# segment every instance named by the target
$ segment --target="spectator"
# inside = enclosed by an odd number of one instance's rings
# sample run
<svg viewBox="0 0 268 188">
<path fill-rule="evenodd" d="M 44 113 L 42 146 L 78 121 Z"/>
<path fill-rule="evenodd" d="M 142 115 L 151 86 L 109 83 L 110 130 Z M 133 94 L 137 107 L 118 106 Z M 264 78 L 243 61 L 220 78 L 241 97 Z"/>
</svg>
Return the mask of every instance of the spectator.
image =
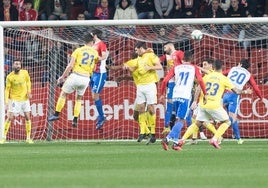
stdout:
<svg viewBox="0 0 268 188">
<path fill-rule="evenodd" d="M 204 15 L 205 18 L 223 18 L 225 17 L 225 13 L 223 9 L 220 7 L 220 3 L 219 0 L 212 0 L 210 5 L 207 7 L 205 12 Z M 206 27 L 209 31 L 219 33 L 217 32 L 221 32 L 222 28 L 221 26 L 218 26 L 214 24 L 209 24 L 211 25 L 206 25 Z"/>
<path fill-rule="evenodd" d="M 221 18 L 225 17 L 225 13 L 223 9 L 220 6 L 220 0 L 212 0 L 210 4 L 208 5 L 204 14 L 204 17 L 207 18 Z"/>
<path fill-rule="evenodd" d="M 136 10 L 138 14 L 138 19 L 153 19 L 154 17 L 155 8 L 154 4 L 154 0 L 138 0 L 136 3 L 135 8 L 136 6 Z"/>
<path fill-rule="evenodd" d="M 71 0 L 70 12 L 70 16 L 69 19 L 71 20 L 75 20 L 77 19 L 77 15 L 81 12 L 83 12 L 85 9 L 83 5 L 83 0 Z"/>
<path fill-rule="evenodd" d="M 57 41 L 56 43 L 55 41 L 55 45 L 49 52 L 49 63 L 52 65 L 56 65 L 56 77 L 59 78 L 60 74 L 61 76 L 67 64 L 67 59 L 66 48 L 61 42 Z"/>
<path fill-rule="evenodd" d="M 227 34 L 232 33 L 240 35 L 238 37 L 238 39 L 239 43 L 245 47 L 243 48 L 247 48 L 248 47 L 248 43 L 247 41 L 243 42 L 245 38 L 245 33 L 244 26 L 242 26 L 238 24 L 234 24 L 230 25 L 229 24 L 223 26 L 223 34 Z M 245 8 L 239 4 L 239 0 L 231 0 L 231 5 L 229 9 L 227 11 L 226 17 L 234 18 L 241 17 L 247 17 Z"/>
<path fill-rule="evenodd" d="M 100 0 L 100 4 L 96 7 L 94 18 L 95 16 L 95 19 L 104 20 L 113 19 L 114 14 L 114 10 L 109 4 L 108 0 Z"/>
<path fill-rule="evenodd" d="M 119 4 L 116 9 L 114 17 L 114 20 L 127 19 L 136 19 L 138 18 L 136 10 L 134 6 L 132 5 L 130 0 L 120 0 Z M 118 26 L 118 30 L 120 33 L 129 34 L 133 34 L 135 32 L 135 28 L 132 26 L 127 26 L 129 27 L 123 26 Z"/>
<path fill-rule="evenodd" d="M 25 52 L 24 56 L 26 57 L 28 63 L 29 62 L 34 63 L 38 63 L 39 61 L 39 54 L 41 47 L 40 43 L 38 39 L 37 35 L 28 35 L 27 40 L 25 42 Z"/>
<path fill-rule="evenodd" d="M 84 0 L 83 3 L 84 1 L 84 6 L 85 10 L 84 13 L 86 20 L 91 20 L 95 18 L 94 16 L 96 8 L 99 4 L 99 0 Z"/>
<path fill-rule="evenodd" d="M 155 7 L 155 11 L 154 18 L 158 19 L 167 18 L 172 18 L 172 14 L 174 2 L 174 0 L 154 0 Z"/>
<path fill-rule="evenodd" d="M 229 9 L 231 2 L 230 0 L 221 0 L 220 5 L 220 6 L 224 11 L 226 15 L 228 9 Z"/>
<path fill-rule="evenodd" d="M 33 9 L 34 9 L 38 12 L 38 16 L 37 20 L 47 20 L 46 7 L 46 1 L 44 0 L 34 0 L 33 3 Z"/>
<path fill-rule="evenodd" d="M 119 5 L 120 1 L 121 0 L 114 0 L 114 7 L 117 7 Z M 131 4 L 135 7 L 136 3 L 137 0 L 131 0 Z M 113 0 L 111 0 L 111 1 L 112 1 Z"/>
<path fill-rule="evenodd" d="M 11 0 L 3 0 L 3 2 L 0 6 L 0 21 L 18 21 L 18 12 L 17 8 L 13 5 L 11 4 Z"/>
<path fill-rule="evenodd" d="M 38 12 L 32 8 L 33 4 L 32 5 L 32 0 L 25 0 L 24 3 L 24 8 L 19 14 L 19 20 L 22 21 L 36 21 L 38 16 Z"/>
<path fill-rule="evenodd" d="M 219 0 L 220 7 L 224 10 L 225 13 L 225 15 L 230 6 L 230 0 Z M 213 0 L 206 0 L 207 4 L 207 6 L 210 6 Z"/>
<path fill-rule="evenodd" d="M 176 0 L 174 1 L 175 5 L 174 3 L 174 8 L 173 17 L 176 18 L 182 18 L 182 0 Z"/>
<path fill-rule="evenodd" d="M 153 42 L 152 47 L 156 55 L 160 57 L 161 56 L 164 54 L 164 48 L 163 50 L 164 44 L 165 43 L 168 41 L 169 41 L 166 31 L 166 28 L 165 27 L 161 27 L 156 29 L 158 30 L 157 32 L 158 34 L 157 39 L 158 39 L 154 44 Z"/>
<path fill-rule="evenodd" d="M 48 0 L 46 6 L 46 12 L 48 16 L 48 20 L 68 20 L 70 16 L 70 1 L 68 0 Z"/>
<path fill-rule="evenodd" d="M 182 0 L 181 3 L 181 18 L 195 18 L 198 12 L 198 9 L 200 4 L 199 0 Z"/>
<path fill-rule="evenodd" d="M 10 53 L 10 49 L 6 47 L 4 49 L 4 64 L 5 76 L 7 76 L 12 70 L 12 63 L 14 59 L 14 58 Z"/>
<path fill-rule="evenodd" d="M 173 31 L 169 37 L 176 40 L 176 42 L 174 42 L 174 46 L 176 50 L 187 51 L 193 51 L 193 46 L 192 48 L 191 42 L 188 36 L 189 31 L 187 31 L 187 26 L 183 25 L 178 25 L 171 31 Z"/>
<path fill-rule="evenodd" d="M 246 17 L 246 12 L 244 8 L 244 7 L 239 5 L 239 0 L 231 0 L 231 5 L 229 9 L 227 11 L 226 17 Z M 234 24 L 232 26 L 230 25 L 225 25 L 223 28 L 223 33 L 226 34 L 233 32 L 235 32 L 239 29 L 238 25 Z"/>
</svg>

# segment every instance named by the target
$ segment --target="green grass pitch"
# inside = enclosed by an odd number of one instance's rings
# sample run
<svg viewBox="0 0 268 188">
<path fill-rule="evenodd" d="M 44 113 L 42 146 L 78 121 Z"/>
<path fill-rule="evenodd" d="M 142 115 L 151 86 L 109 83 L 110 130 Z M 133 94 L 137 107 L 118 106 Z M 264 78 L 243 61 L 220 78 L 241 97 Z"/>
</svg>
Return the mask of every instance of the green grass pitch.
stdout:
<svg viewBox="0 0 268 188">
<path fill-rule="evenodd" d="M 218 150 L 209 145 L 207 141 L 198 143 L 197 145 L 185 145 L 182 151 L 164 151 L 159 142 L 146 146 L 144 142 L 140 143 L 132 141 L 112 141 L 90 142 L 40 142 L 30 145 L 23 143 L 7 143 L 0 146 L 0 188 L 7 188 L 25 187 L 30 188 L 67 188 L 71 187 L 112 188 L 177 188 L 181 187 L 186 188 L 268 188 L 268 140 L 258 141 L 246 140 L 242 146 L 233 141 L 224 141 L 222 145 L 222 149 Z"/>
</svg>

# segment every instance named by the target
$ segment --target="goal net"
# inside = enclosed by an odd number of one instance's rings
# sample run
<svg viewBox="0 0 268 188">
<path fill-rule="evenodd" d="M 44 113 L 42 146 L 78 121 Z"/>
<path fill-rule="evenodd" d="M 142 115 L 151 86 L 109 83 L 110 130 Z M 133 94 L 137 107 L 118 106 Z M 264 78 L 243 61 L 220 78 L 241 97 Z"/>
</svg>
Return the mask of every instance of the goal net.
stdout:
<svg viewBox="0 0 268 188">
<path fill-rule="evenodd" d="M 74 104 L 74 94 L 68 96 L 65 106 L 58 121 L 48 123 L 47 118 L 54 113 L 55 105 L 61 88 L 56 85 L 56 80 L 62 73 L 67 65 L 73 50 L 83 44 L 82 39 L 84 34 L 94 29 L 102 30 L 102 39 L 107 45 L 109 52 L 108 65 L 120 65 L 132 58 L 136 42 L 145 41 L 148 47 L 153 49 L 158 56 L 163 55 L 163 43 L 170 41 L 175 44 L 176 49 L 184 50 L 192 50 L 194 54 L 194 63 L 200 66 L 203 59 L 207 58 L 220 59 L 224 61 L 224 68 L 227 69 L 238 64 L 242 58 L 247 58 L 251 63 L 250 70 L 261 90 L 264 100 L 259 100 L 255 93 L 241 96 L 240 107 L 238 112 L 240 124 L 241 138 L 268 138 L 268 100 L 268 88 L 265 84 L 268 74 L 268 52 L 267 39 L 268 19 L 259 19 L 254 23 L 245 19 L 243 23 L 235 19 L 230 22 L 223 20 L 212 23 L 205 19 L 200 19 L 200 22 L 193 20 L 162 20 L 134 21 L 123 22 L 117 21 L 99 23 L 99 22 L 81 21 L 81 24 L 66 21 L 66 23 L 60 25 L 54 22 L 47 24 L 41 22 L 31 23 L 31 26 L 22 24 L 4 26 L 4 60 L 5 76 L 12 70 L 11 61 L 17 58 L 23 59 L 23 68 L 28 70 L 31 76 L 33 97 L 31 101 L 32 125 L 32 138 L 36 140 L 69 139 L 77 140 L 100 139 L 137 139 L 139 132 L 139 126 L 132 118 L 136 91 L 133 81 L 124 79 L 130 76 L 129 72 L 124 70 L 108 71 L 108 79 L 101 95 L 103 102 L 103 107 L 107 120 L 101 130 L 96 130 L 95 126 L 98 113 L 91 95 L 90 88 L 88 88 L 83 98 L 82 107 L 77 128 L 72 128 L 71 123 Z M 20 116 L 16 116 L 8 134 L 7 140 L 22 140 L 26 137 L 24 119 Z M 160 139 L 164 124 L 165 104 L 156 104 L 157 119 L 156 136 Z M 203 34 L 203 39 L 199 41 L 192 40 L 190 34 L 195 29 L 201 30 Z M 230 128 L 223 137 L 232 138 L 232 129 Z M 160 79 L 165 73 L 166 62 L 163 62 L 164 70 L 159 72 Z M 161 88 L 161 80 L 157 87 Z M 211 136 L 207 131 L 207 136 Z"/>
</svg>

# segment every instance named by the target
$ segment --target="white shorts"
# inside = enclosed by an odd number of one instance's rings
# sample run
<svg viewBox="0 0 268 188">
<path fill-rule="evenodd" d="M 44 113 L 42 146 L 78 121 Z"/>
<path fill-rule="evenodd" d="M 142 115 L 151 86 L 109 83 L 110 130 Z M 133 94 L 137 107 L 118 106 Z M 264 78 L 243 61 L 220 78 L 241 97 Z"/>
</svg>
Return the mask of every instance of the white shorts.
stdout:
<svg viewBox="0 0 268 188">
<path fill-rule="evenodd" d="M 17 101 L 9 100 L 8 105 L 8 112 L 14 113 L 16 115 L 21 114 L 19 115 L 24 115 L 25 112 L 30 112 L 31 110 L 30 102 L 29 100 L 23 101 Z"/>
<path fill-rule="evenodd" d="M 67 79 L 66 80 L 62 88 L 63 91 L 68 94 L 73 93 L 75 91 L 76 91 L 78 95 L 83 96 L 89 84 L 90 78 L 86 76 L 80 75 L 75 73 L 71 73 Z"/>
<path fill-rule="evenodd" d="M 212 119 L 217 122 L 222 122 L 228 120 L 229 120 L 229 118 L 228 114 L 224 108 L 222 107 L 221 107 L 217 109 L 205 109 L 201 107 L 199 107 L 198 110 L 196 120 L 205 122 L 209 122 Z"/>
<path fill-rule="evenodd" d="M 136 100 L 137 104 L 141 104 L 146 102 L 147 105 L 154 104 L 158 103 L 157 102 L 157 88 L 155 83 L 149 83 L 151 84 L 141 85 L 137 85 L 137 89 Z"/>
</svg>

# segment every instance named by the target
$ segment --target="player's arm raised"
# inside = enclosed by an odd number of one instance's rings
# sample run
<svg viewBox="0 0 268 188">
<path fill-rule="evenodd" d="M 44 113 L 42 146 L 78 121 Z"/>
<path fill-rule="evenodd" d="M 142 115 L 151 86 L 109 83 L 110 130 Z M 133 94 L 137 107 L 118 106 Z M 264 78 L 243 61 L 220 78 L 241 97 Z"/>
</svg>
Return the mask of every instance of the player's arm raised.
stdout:
<svg viewBox="0 0 268 188">
<path fill-rule="evenodd" d="M 74 57 L 71 57 L 71 59 L 69 63 L 65 69 L 62 75 L 62 76 L 59 77 L 57 81 L 57 84 L 59 84 L 63 82 L 64 80 L 69 74 L 73 68 L 76 60 Z"/>
</svg>

